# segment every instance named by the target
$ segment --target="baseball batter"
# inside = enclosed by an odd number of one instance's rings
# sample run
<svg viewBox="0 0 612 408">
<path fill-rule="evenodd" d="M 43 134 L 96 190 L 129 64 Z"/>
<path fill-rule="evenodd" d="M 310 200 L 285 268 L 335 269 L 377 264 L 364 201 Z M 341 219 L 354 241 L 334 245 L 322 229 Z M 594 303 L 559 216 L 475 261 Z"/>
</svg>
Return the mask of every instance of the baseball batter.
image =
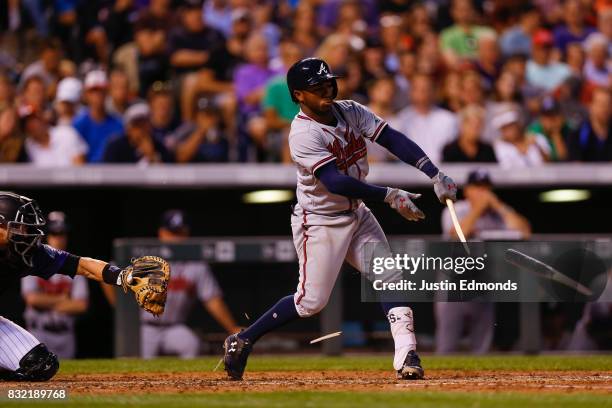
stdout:
<svg viewBox="0 0 612 408">
<path fill-rule="evenodd" d="M 77 256 L 41 243 L 44 234 L 45 220 L 35 201 L 11 192 L 0 192 L 0 292 L 16 281 L 26 276 L 36 276 L 47 280 L 56 275 L 65 275 L 72 278 L 78 275 L 91 279 L 145 292 L 163 309 L 164 297 L 159 298 L 153 290 L 143 285 L 149 277 L 166 281 L 159 289 L 163 289 L 164 296 L 167 279 L 160 279 L 157 266 L 152 261 L 145 264 L 149 269 L 142 272 L 136 266 L 138 259 L 133 261 L 133 265 L 123 270 L 100 260 Z M 52 352 L 32 334 L 0 315 L 0 379 L 12 381 L 45 381 L 51 379 L 60 367 L 57 356 Z M 141 306 L 151 308 L 150 304 L 142 301 Z M 159 263 L 164 269 L 167 265 L 164 261 Z"/>
<path fill-rule="evenodd" d="M 403 161 L 419 169 L 432 179 L 436 195 L 443 204 L 447 198 L 456 201 L 456 185 L 449 177 L 440 172 L 421 149 L 404 135 L 393 129 L 367 108 L 351 100 L 333 101 L 337 95 L 336 75 L 332 74 L 326 62 L 316 58 L 308 58 L 295 63 L 287 72 L 287 81 L 291 97 L 301 108 L 292 123 L 289 138 L 291 156 L 297 167 L 297 203 L 291 220 L 294 242 L 299 261 L 299 281 L 295 293 L 282 299 L 246 330 L 228 337 L 224 343 L 224 367 L 230 378 L 238 380 L 242 378 L 253 344 L 264 334 L 298 318 L 311 316 L 319 312 L 326 305 L 344 260 L 365 274 L 362 264 L 364 245 L 369 242 L 388 244 L 382 229 L 362 199 L 385 202 L 410 221 L 417 221 L 425 217 L 412 201 L 420 196 L 396 188 L 375 186 L 364 182 L 368 172 L 366 140 L 380 144 Z M 424 372 L 417 354 L 412 311 L 405 303 L 382 303 L 383 309 L 389 321 L 395 345 L 394 368 L 399 379 L 423 379 Z"/>
</svg>

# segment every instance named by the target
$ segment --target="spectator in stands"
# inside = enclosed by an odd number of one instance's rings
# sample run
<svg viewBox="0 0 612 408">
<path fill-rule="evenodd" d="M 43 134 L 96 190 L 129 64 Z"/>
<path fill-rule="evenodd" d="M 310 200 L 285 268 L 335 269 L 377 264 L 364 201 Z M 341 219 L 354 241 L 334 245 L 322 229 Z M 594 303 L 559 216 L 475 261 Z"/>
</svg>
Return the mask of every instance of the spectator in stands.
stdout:
<svg viewBox="0 0 612 408">
<path fill-rule="evenodd" d="M 569 68 L 573 76 L 582 77 L 584 68 L 585 60 L 585 53 L 583 45 L 580 43 L 574 42 L 567 45 L 566 52 L 565 61 Z"/>
<path fill-rule="evenodd" d="M 7 108 L 0 111 L 0 163 L 6 163 L 27 162 L 28 158 L 25 149 L 24 136 L 19 125 L 19 119 L 14 108 Z"/>
<path fill-rule="evenodd" d="M 433 33 L 434 31 L 432 24 L 432 17 L 427 4 L 419 2 L 417 3 L 412 3 L 409 16 L 410 16 L 408 26 L 409 33 L 410 37 L 416 41 L 421 41 L 426 37 Z M 404 37 L 405 42 L 409 40 Z"/>
<path fill-rule="evenodd" d="M 371 80 L 367 87 L 369 103 L 368 108 L 377 115 L 387 122 L 394 120 L 395 112 L 393 108 L 393 103 L 395 90 L 393 77 L 389 76 Z M 375 143 L 371 143 L 368 139 L 366 141 L 368 152 L 368 160 L 371 162 L 384 161 L 388 161 L 390 157 L 388 151 L 383 147 Z"/>
<path fill-rule="evenodd" d="M 525 133 L 519 112 L 515 109 L 511 109 L 504 112 L 497 113 L 493 120 L 493 125 L 500 133 L 500 138 L 494 142 L 494 148 L 496 157 L 501 166 L 507 168 L 530 167 L 543 164 L 547 159 L 550 153 L 550 149 L 548 144 L 544 137 Z"/>
<path fill-rule="evenodd" d="M 399 112 L 392 126 L 397 129 L 419 145 L 433 162 L 441 162 L 442 150 L 445 145 L 456 138 L 458 131 L 456 116 L 451 112 L 433 105 L 435 92 L 432 79 L 428 75 L 418 74 L 413 77 L 411 89 L 411 105 Z"/>
<path fill-rule="evenodd" d="M 611 7 L 601 10 L 598 14 L 598 31 L 604 35 L 608 41 L 608 55 L 612 55 L 612 8 Z"/>
<path fill-rule="evenodd" d="M 380 18 L 380 38 L 383 45 L 385 54 L 384 67 L 391 73 L 397 72 L 399 68 L 399 53 L 404 50 L 405 46 L 402 42 L 402 18 L 396 15 L 388 15 Z"/>
<path fill-rule="evenodd" d="M 367 40 L 365 48 L 363 51 L 363 71 L 364 83 L 368 83 L 370 81 L 375 79 L 389 76 L 390 72 L 385 68 L 385 49 L 381 41 L 376 37 L 371 37 Z"/>
<path fill-rule="evenodd" d="M 204 3 L 204 17 L 206 24 L 222 32 L 227 39 L 231 35 L 233 21 L 232 14 L 232 8 L 228 0 L 206 0 Z"/>
<path fill-rule="evenodd" d="M 110 72 L 108 86 L 108 93 L 105 99 L 105 108 L 108 113 L 120 117 L 123 115 L 129 106 L 135 102 L 135 96 L 130 89 L 129 78 L 125 72 L 121 70 L 115 69 Z"/>
<path fill-rule="evenodd" d="M 267 82 L 281 72 L 276 72 L 268 67 L 268 46 L 266 38 L 259 34 L 253 34 L 247 42 L 246 51 L 246 57 L 248 62 L 237 69 L 234 75 L 235 92 L 238 103 L 241 127 L 239 145 L 240 161 L 248 160 L 249 145 L 254 144 L 257 151 L 257 156 L 260 160 L 265 158 L 266 139 L 266 120 L 262 117 L 261 104 Z"/>
<path fill-rule="evenodd" d="M 451 13 L 454 23 L 454 25 L 443 30 L 440 35 L 440 48 L 446 61 L 449 66 L 455 66 L 465 59 L 469 60 L 476 58 L 478 39 L 485 33 L 495 33 L 491 28 L 475 24 L 477 15 L 471 0 L 452 0 Z"/>
<path fill-rule="evenodd" d="M 97 163 L 102 161 L 105 147 L 108 141 L 112 136 L 123 132 L 123 126 L 120 119 L 116 116 L 107 112 L 105 108 L 105 100 L 107 93 L 108 83 L 106 73 L 100 70 L 95 70 L 88 73 L 84 80 L 85 98 L 88 108 L 79 113 L 75 119 L 73 125 L 88 145 L 87 161 L 91 163 Z"/>
<path fill-rule="evenodd" d="M 563 24 L 558 25 L 554 30 L 554 39 L 555 47 L 565 54 L 568 44 L 575 42 L 581 42 L 585 40 L 588 35 L 595 31 L 595 29 L 585 24 L 585 14 L 584 5 L 578 0 L 565 0 L 563 7 Z"/>
<path fill-rule="evenodd" d="M 569 155 L 567 145 L 571 131 L 561 112 L 561 108 L 558 102 L 553 97 L 546 97 L 542 102 L 540 115 L 538 119 L 528 127 L 528 132 L 536 134 L 543 135 L 548 143 L 549 149 L 549 161 L 554 162 L 567 160 Z"/>
<path fill-rule="evenodd" d="M 135 28 L 134 41 L 121 47 L 115 52 L 113 60 L 119 71 L 123 71 L 128 78 L 130 94 L 145 97 L 150 86 L 156 81 L 163 81 L 168 79 L 169 61 L 166 53 L 169 27 L 169 21 L 162 21 L 157 17 L 144 18 L 138 18 Z M 172 21 L 172 15 L 167 17 Z"/>
<path fill-rule="evenodd" d="M 85 277 L 78 275 L 73 278 L 58 273 L 47 280 L 34 276 L 27 276 L 21 280 L 21 292 L 26 305 L 24 316 L 28 329 L 39 341 L 44 342 L 47 347 L 61 358 L 74 358 L 76 354 L 75 323 L 76 317 L 87 310 L 89 301 L 88 283 Z M 68 242 L 68 226 L 65 213 L 58 211 L 54 211 L 48 214 L 47 221 L 48 233 L 47 242 L 51 247 L 61 250 L 66 250 Z"/>
<path fill-rule="evenodd" d="M 55 100 L 54 107 L 57 119 L 56 122 L 59 125 L 66 125 L 72 127 L 74 119 L 81 105 L 81 101 L 82 85 L 81 81 L 73 77 L 69 77 L 61 80 L 58 84 Z"/>
<path fill-rule="evenodd" d="M 48 120 L 52 119 L 52 111 L 50 110 L 49 101 L 45 84 L 43 79 L 40 76 L 32 75 L 21 84 L 22 88 L 17 103 L 20 105 L 28 105 L 32 106 Z"/>
<path fill-rule="evenodd" d="M 582 90 L 582 81 L 578 78 L 574 77 L 570 77 L 562 83 L 558 89 L 558 99 L 563 117 L 564 117 L 571 131 L 573 132 L 577 130 L 588 116 L 588 111 L 584 105 L 580 102 L 580 97 Z"/>
<path fill-rule="evenodd" d="M 232 59 L 237 64 L 243 63 L 245 61 L 246 47 L 246 43 L 253 30 L 253 21 L 251 16 L 247 9 L 241 8 L 236 9 L 231 12 L 232 23 L 231 30 L 226 44 L 228 51 Z"/>
<path fill-rule="evenodd" d="M 149 164 L 162 162 L 167 163 L 172 162 L 173 158 L 164 145 L 153 137 L 150 119 L 150 110 L 146 103 L 138 103 L 129 107 L 126 111 L 123 118 L 125 130 L 125 134 L 118 135 L 113 137 L 109 140 L 104 153 L 104 162 L 109 163 L 130 163 Z"/>
<path fill-rule="evenodd" d="M 497 162 L 492 146 L 480 140 L 483 131 L 486 112 L 483 108 L 477 105 L 468 105 L 459 113 L 460 127 L 459 137 L 454 141 L 446 145 L 443 150 L 442 159 L 445 162 Z"/>
<path fill-rule="evenodd" d="M 138 14 L 138 2 L 131 0 L 115 0 L 113 6 L 109 7 L 106 16 L 103 20 L 104 30 L 106 34 L 108 42 L 112 52 L 124 44 L 132 41 L 133 35 L 133 22 Z"/>
<path fill-rule="evenodd" d="M 148 93 L 148 101 L 151 111 L 151 122 L 153 137 L 162 142 L 176 129 L 178 125 L 175 119 L 175 105 L 173 91 L 170 83 L 159 82 L 155 82 L 151 87 Z"/>
<path fill-rule="evenodd" d="M 394 94 L 393 108 L 398 111 L 404 108 L 409 104 L 410 86 L 411 79 L 416 72 L 417 64 L 416 56 L 413 52 L 407 51 L 402 51 L 398 56 L 399 68 L 394 76 L 396 91 Z"/>
<path fill-rule="evenodd" d="M 228 159 L 228 143 L 227 138 L 224 132 L 220 109 L 214 105 L 214 100 L 204 97 L 200 97 L 197 102 L 194 117 L 195 121 L 185 123 L 176 130 L 173 134 L 168 137 L 167 143 L 169 147 L 174 153 L 178 163 L 199 162 L 226 162 Z"/>
<path fill-rule="evenodd" d="M 136 22 L 134 23 L 135 29 L 139 26 L 158 27 L 163 30 L 165 39 L 167 38 L 170 31 L 177 23 L 177 18 L 173 10 L 171 0 L 151 0 L 146 8 L 140 10 Z"/>
<path fill-rule="evenodd" d="M 540 29 L 534 33 L 532 40 L 532 52 L 531 59 L 527 62 L 526 73 L 526 78 L 529 84 L 534 87 L 540 88 L 546 91 L 552 91 L 556 88 L 566 79 L 570 76 L 571 72 L 569 68 L 565 63 L 555 62 L 551 59 L 551 52 L 553 44 L 553 38 L 550 32 L 544 29 Z"/>
<path fill-rule="evenodd" d="M 482 84 L 485 91 L 489 92 L 493 90 L 495 81 L 499 75 L 501 70 L 500 55 L 497 40 L 497 35 L 493 32 L 491 33 L 485 33 L 479 37 L 478 42 L 477 58 L 475 62 L 475 70 L 479 73 L 482 80 Z"/>
<path fill-rule="evenodd" d="M 456 113 L 460 111 L 463 107 L 462 84 L 462 79 L 461 74 L 457 71 L 449 71 L 444 77 L 442 84 L 441 101 L 440 106 L 452 112 Z"/>
<path fill-rule="evenodd" d="M 35 165 L 47 167 L 54 166 L 64 166 L 77 165 L 85 163 L 85 156 L 87 152 L 87 145 L 71 125 L 60 125 L 51 127 L 45 118 L 33 107 L 28 105 L 24 105 L 19 108 L 19 113 L 23 132 L 26 136 L 25 149 L 30 162 Z"/>
<path fill-rule="evenodd" d="M 180 104 L 183 120 L 189 120 L 196 94 L 207 91 L 216 93 L 231 90 L 231 85 L 219 83 L 217 72 L 224 63 L 221 57 L 225 49 L 225 41 L 222 33 L 215 29 L 205 25 L 202 16 L 202 0 L 185 0 L 180 12 L 181 20 L 181 25 L 170 34 L 170 63 L 181 83 L 181 99 Z"/>
<path fill-rule="evenodd" d="M 584 77 L 587 83 L 595 86 L 608 87 L 612 86 L 612 60 L 609 53 L 609 41 L 604 34 L 595 32 L 589 35 L 584 42 L 584 48 L 587 54 L 587 58 L 584 67 Z"/>
<path fill-rule="evenodd" d="M 282 67 L 282 73 L 267 82 L 262 100 L 262 107 L 267 129 L 266 141 L 268 145 L 266 149 L 269 153 L 275 153 L 281 161 L 287 163 L 291 162 L 288 146 L 288 133 L 292 120 L 299 111 L 298 105 L 293 102 L 290 95 L 286 80 L 286 72 L 290 66 L 302 57 L 302 53 L 297 44 L 290 38 L 284 38 L 281 42 L 279 48 Z M 276 147 L 275 152 L 270 152 L 273 147 Z M 277 139 L 277 143 L 273 140 L 268 140 L 272 138 Z"/>
<path fill-rule="evenodd" d="M 333 72 L 340 76 L 337 80 L 338 90 L 337 100 L 343 100 L 350 99 L 362 104 L 367 104 L 367 96 L 361 93 L 362 77 L 361 66 L 358 60 L 351 59 L 347 63 L 346 67 L 335 69 Z"/>
<path fill-rule="evenodd" d="M 596 88 L 593 93 L 590 105 L 588 118 L 585 120 L 577 131 L 573 133 L 570 139 L 570 159 L 589 162 L 595 162 L 612 161 L 612 95 L 610 89 L 602 88 Z"/>
<path fill-rule="evenodd" d="M 530 55 L 531 51 L 531 43 L 533 34 L 541 24 L 541 17 L 537 8 L 533 6 L 526 6 L 521 12 L 518 24 L 505 31 L 500 39 L 500 45 L 502 54 L 507 57 L 519 54 L 522 55 Z"/>
<path fill-rule="evenodd" d="M 59 68 L 62 55 L 62 45 L 55 39 L 46 39 L 42 44 L 39 59 L 28 66 L 21 75 L 21 84 L 23 85 L 28 78 L 35 76 L 41 78 L 45 86 L 45 88 L 49 90 L 49 95 L 53 95 L 55 91 L 55 84 L 59 77 Z"/>
<path fill-rule="evenodd" d="M 297 6 L 293 19 L 292 39 L 298 44 L 303 51 L 303 55 L 313 55 L 319 44 L 320 39 L 317 33 L 316 14 L 312 4 L 305 2 L 300 2 Z"/>
</svg>

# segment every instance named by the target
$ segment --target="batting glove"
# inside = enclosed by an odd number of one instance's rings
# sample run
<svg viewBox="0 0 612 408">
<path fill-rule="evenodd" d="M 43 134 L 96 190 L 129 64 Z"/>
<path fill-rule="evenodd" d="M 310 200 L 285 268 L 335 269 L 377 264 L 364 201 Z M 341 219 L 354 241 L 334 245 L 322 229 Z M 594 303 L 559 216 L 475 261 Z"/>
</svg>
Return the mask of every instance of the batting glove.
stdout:
<svg viewBox="0 0 612 408">
<path fill-rule="evenodd" d="M 456 198 L 457 192 L 457 185 L 450 177 L 439 171 L 437 175 L 432 179 L 434 182 L 434 191 L 437 196 L 439 200 L 442 204 L 446 204 L 446 200 L 447 198 L 454 202 L 458 199 Z"/>
<path fill-rule="evenodd" d="M 386 196 L 384 201 L 387 203 L 401 215 L 405 218 L 411 221 L 417 221 L 425 218 L 424 213 L 411 201 L 419 198 L 422 194 L 417 194 L 394 188 L 389 188 L 388 186 Z"/>
</svg>

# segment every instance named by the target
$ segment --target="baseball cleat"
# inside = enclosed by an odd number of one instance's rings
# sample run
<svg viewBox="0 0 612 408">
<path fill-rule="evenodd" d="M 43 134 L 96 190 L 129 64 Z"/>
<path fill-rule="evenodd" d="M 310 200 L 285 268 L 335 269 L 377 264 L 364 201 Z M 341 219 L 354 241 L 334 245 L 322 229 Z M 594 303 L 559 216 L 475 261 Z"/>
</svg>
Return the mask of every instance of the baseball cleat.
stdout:
<svg viewBox="0 0 612 408">
<path fill-rule="evenodd" d="M 224 368 L 228 375 L 233 380 L 241 380 L 246 366 L 248 357 L 252 349 L 252 345 L 250 341 L 239 338 L 237 334 L 228 336 L 224 342 L 224 359 L 223 357 Z"/>
<path fill-rule="evenodd" d="M 412 380 L 423 379 L 424 375 L 424 371 L 421 365 L 421 362 L 419 357 L 415 351 L 411 350 L 408 353 L 401 369 L 397 371 L 397 379 Z"/>
</svg>

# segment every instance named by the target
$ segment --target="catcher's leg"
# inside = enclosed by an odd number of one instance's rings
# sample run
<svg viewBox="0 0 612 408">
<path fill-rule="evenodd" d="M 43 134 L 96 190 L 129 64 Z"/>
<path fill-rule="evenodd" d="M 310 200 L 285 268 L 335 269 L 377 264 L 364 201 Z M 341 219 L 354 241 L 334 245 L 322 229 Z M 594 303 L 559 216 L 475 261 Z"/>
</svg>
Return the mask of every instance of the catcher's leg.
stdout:
<svg viewBox="0 0 612 408">
<path fill-rule="evenodd" d="M 53 377 L 59 368 L 59 362 L 56 355 L 50 352 L 45 345 L 41 343 L 32 335 L 22 328 L 7 319 L 0 316 L 0 379 L 15 381 L 46 381 Z"/>
</svg>

